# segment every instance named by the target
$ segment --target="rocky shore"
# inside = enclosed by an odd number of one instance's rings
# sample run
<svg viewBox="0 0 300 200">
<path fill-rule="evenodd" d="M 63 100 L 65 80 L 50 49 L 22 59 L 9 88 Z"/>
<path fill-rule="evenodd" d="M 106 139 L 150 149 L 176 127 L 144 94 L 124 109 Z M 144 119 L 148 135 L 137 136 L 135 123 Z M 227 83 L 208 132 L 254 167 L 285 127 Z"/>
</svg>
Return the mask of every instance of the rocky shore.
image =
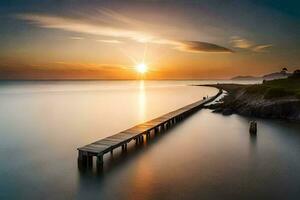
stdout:
<svg viewBox="0 0 300 200">
<path fill-rule="evenodd" d="M 229 93 L 225 97 L 215 104 L 208 105 L 207 108 L 211 109 L 215 112 L 224 114 L 225 115 L 229 115 L 234 113 L 247 116 L 252 116 L 257 117 L 277 119 L 283 119 L 300 121 L 300 101 L 299 97 L 291 95 L 274 95 L 270 97 L 271 90 L 265 90 L 261 89 L 264 84 L 258 85 L 250 85 L 228 84 L 217 84 L 213 85 L 206 85 L 227 91 Z"/>
</svg>

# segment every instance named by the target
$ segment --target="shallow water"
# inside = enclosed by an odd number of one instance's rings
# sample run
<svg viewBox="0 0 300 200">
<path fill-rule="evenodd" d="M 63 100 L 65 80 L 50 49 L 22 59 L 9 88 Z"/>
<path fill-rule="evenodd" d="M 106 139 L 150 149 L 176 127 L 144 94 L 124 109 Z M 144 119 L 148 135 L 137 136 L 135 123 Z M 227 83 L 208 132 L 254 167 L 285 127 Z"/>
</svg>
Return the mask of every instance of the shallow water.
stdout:
<svg viewBox="0 0 300 200">
<path fill-rule="evenodd" d="M 300 170 L 300 125 L 296 123 L 257 119 L 259 129 L 257 137 L 250 137 L 248 133 L 248 124 L 251 119 L 236 115 L 224 116 L 212 113 L 208 110 L 201 110 L 167 132 L 140 147 L 130 146 L 126 155 L 116 151 L 113 156 L 106 154 L 103 173 L 94 171 L 80 172 L 77 166 L 77 153 L 76 148 L 130 127 L 140 122 L 151 119 L 198 100 L 204 96 L 216 94 L 217 90 L 213 88 L 191 86 L 187 84 L 207 83 L 196 81 L 150 81 L 146 82 L 126 81 L 88 81 L 84 82 L 5 82 L 0 85 L 0 199 L 170 199 L 259 199 L 299 199 Z"/>
</svg>

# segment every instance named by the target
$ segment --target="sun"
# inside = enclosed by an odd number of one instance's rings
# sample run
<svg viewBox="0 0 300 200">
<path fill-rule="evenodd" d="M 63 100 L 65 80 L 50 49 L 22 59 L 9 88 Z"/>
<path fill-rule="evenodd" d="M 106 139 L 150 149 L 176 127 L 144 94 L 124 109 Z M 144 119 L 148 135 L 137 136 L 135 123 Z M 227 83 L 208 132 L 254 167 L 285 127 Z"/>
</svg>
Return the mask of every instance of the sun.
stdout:
<svg viewBox="0 0 300 200">
<path fill-rule="evenodd" d="M 146 73 L 148 69 L 147 65 L 143 63 L 141 63 L 137 65 L 136 66 L 137 73 L 138 72 L 142 74 Z"/>
</svg>

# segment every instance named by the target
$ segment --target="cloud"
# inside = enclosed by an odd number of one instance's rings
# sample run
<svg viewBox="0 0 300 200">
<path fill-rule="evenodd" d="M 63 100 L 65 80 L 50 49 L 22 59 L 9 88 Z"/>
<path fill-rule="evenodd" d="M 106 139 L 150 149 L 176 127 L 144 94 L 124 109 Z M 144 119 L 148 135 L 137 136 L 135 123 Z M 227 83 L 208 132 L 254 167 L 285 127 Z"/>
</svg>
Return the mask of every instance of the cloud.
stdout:
<svg viewBox="0 0 300 200">
<path fill-rule="evenodd" d="M 221 53 L 233 53 L 233 50 L 214 44 L 205 42 L 193 41 L 186 41 L 182 42 L 181 46 L 176 47 L 180 50 L 184 51 L 197 53 L 200 52 L 204 52 Z"/>
<path fill-rule="evenodd" d="M 124 69 L 133 68 L 125 65 L 111 64 L 106 64 L 88 63 L 78 63 L 68 62 L 58 61 L 60 62 L 56 62 L 52 63 L 51 68 L 52 70 L 54 65 L 55 67 L 55 69 L 63 69 L 80 70 L 84 69 L 89 70 L 110 70 L 120 69 Z M 44 66 L 43 68 L 45 68 Z"/>
<path fill-rule="evenodd" d="M 163 40 L 157 40 L 153 41 L 153 43 L 164 44 L 173 46 L 174 48 L 175 49 L 186 52 L 197 53 L 205 52 L 216 53 L 233 53 L 234 51 L 228 48 L 211 43 L 198 41 L 181 41 L 171 40 L 167 40 L 161 39 Z"/>
<path fill-rule="evenodd" d="M 70 39 L 75 40 L 83 40 L 85 38 L 81 37 L 73 36 L 74 37 L 70 37 Z"/>
<path fill-rule="evenodd" d="M 96 40 L 97 42 L 108 43 L 115 44 L 119 44 L 123 42 L 119 40 Z"/>
<path fill-rule="evenodd" d="M 251 41 L 237 36 L 232 36 L 230 42 L 233 46 L 233 47 L 247 50 L 259 53 L 266 52 L 268 51 L 266 50 L 274 45 L 270 44 L 256 44 L 256 43 Z"/>
<path fill-rule="evenodd" d="M 77 79 L 108 79 L 106 78 L 122 79 L 135 78 L 135 71 L 131 69 L 134 67 L 124 65 L 120 65 L 88 63 L 80 63 L 58 62 L 53 62 L 55 63 L 33 64 L 11 65 L 2 67 L 0 63 L 0 80 L 64 80 L 68 79 L 72 80 Z"/>
<path fill-rule="evenodd" d="M 230 43 L 234 46 L 233 47 L 244 49 L 248 49 L 253 46 L 253 43 L 250 41 L 246 39 L 238 37 L 239 36 L 233 36 L 231 39 Z"/>
<path fill-rule="evenodd" d="M 98 42 L 111 43 L 117 44 L 122 42 L 118 39 L 125 40 L 123 39 L 133 40 L 139 42 L 157 43 L 161 44 L 172 45 L 174 49 L 187 52 L 199 53 L 200 52 L 215 52 L 219 53 L 228 52 L 234 52 L 226 47 L 219 46 L 219 45 L 201 41 L 191 41 L 171 40 L 166 37 L 159 36 L 149 32 L 143 31 L 147 25 L 139 21 L 122 15 L 113 11 L 106 9 L 101 9 L 93 15 L 84 15 L 70 17 L 62 16 L 55 16 L 51 15 L 30 13 L 17 15 L 18 19 L 24 20 L 34 25 L 44 28 L 53 29 L 57 29 L 70 32 L 84 34 L 90 34 L 100 36 L 109 37 L 112 39 L 103 39 L 97 40 Z M 71 37 L 71 39 L 81 39 L 81 37 Z"/>
<path fill-rule="evenodd" d="M 267 52 L 268 49 L 274 45 L 268 44 L 266 45 L 261 45 L 255 46 L 252 50 L 255 52 Z"/>
<path fill-rule="evenodd" d="M 17 16 L 18 18 L 29 22 L 34 25 L 44 28 L 53 29 L 58 29 L 71 32 L 90 34 L 94 35 L 114 37 L 123 38 L 130 38 L 136 40 L 142 40 L 149 37 L 151 37 L 146 34 L 141 32 L 120 27 L 116 27 L 108 24 L 103 21 L 94 22 L 92 21 L 87 21 L 84 19 L 71 18 L 55 16 L 40 14 L 21 14 Z"/>
</svg>

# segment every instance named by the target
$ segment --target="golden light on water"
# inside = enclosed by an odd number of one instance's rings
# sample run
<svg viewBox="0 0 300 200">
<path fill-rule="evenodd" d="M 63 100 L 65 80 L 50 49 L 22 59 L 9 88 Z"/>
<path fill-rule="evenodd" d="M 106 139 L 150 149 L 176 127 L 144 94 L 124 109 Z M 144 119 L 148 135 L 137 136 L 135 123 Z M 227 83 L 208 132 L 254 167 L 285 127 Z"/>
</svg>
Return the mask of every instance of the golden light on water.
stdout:
<svg viewBox="0 0 300 200">
<path fill-rule="evenodd" d="M 143 74 L 147 72 L 148 68 L 146 64 L 142 63 L 141 63 L 137 65 L 136 66 L 137 73 L 138 72 L 141 74 Z"/>
<path fill-rule="evenodd" d="M 139 119 L 141 122 L 145 121 L 146 117 L 145 108 L 146 110 L 146 102 L 145 85 L 144 80 L 140 80 L 139 83 L 139 91 L 138 95 L 139 109 Z"/>
</svg>

